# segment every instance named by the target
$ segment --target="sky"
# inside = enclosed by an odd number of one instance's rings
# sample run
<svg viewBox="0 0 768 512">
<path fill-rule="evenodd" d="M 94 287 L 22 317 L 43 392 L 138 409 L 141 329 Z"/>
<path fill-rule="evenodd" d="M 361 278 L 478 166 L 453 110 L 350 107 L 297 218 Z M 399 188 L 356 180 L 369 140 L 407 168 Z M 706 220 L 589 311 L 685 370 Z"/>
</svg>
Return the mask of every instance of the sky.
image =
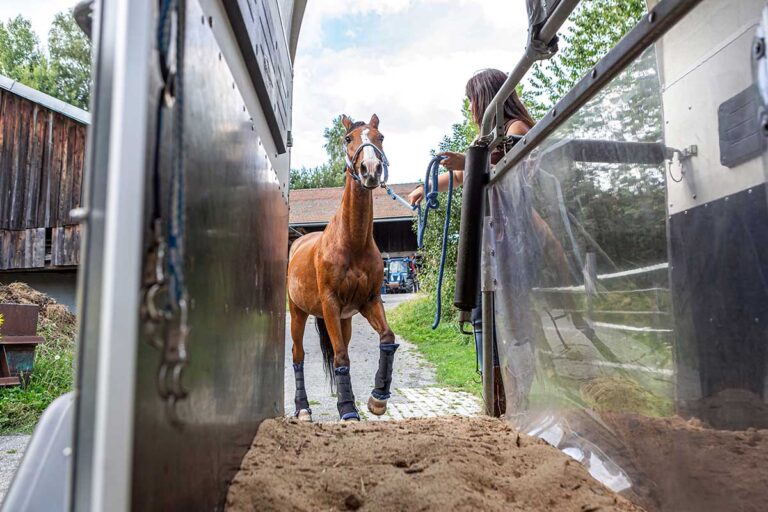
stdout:
<svg viewBox="0 0 768 512">
<path fill-rule="evenodd" d="M 78 0 L 0 0 L 0 19 L 4 24 L 9 18 L 13 18 L 20 14 L 30 21 L 42 44 L 46 46 L 48 32 L 54 17 L 59 12 L 64 11 L 73 7 L 77 4 Z"/>
<path fill-rule="evenodd" d="M 453 124 L 462 120 L 461 109 L 466 81 L 477 70 L 493 66 L 508 72 L 522 55 L 527 37 L 527 17 L 524 0 L 397 0 L 377 1 L 309 0 L 302 25 L 294 70 L 293 140 L 292 168 L 316 166 L 326 161 L 322 133 L 335 116 L 343 113 L 367 122 L 375 112 L 380 119 L 380 130 L 385 136 L 384 149 L 390 163 L 390 183 L 412 182 L 423 178 L 431 153 Z"/>
<path fill-rule="evenodd" d="M 368 121 L 374 112 L 380 117 L 380 130 L 385 136 L 384 148 L 390 163 L 390 183 L 414 182 L 423 177 L 431 153 L 454 123 L 460 122 L 465 81 L 478 70 L 492 66 L 508 72 L 522 55 L 527 37 L 527 17 L 524 0 L 308 0 L 299 40 L 294 72 L 293 134 L 292 168 L 313 167 L 325 162 L 323 131 L 337 115 L 344 113 L 358 120 Z M 54 15 L 74 5 L 78 0 L 0 0 L 0 21 L 19 14 L 28 18 L 44 44 Z"/>
</svg>

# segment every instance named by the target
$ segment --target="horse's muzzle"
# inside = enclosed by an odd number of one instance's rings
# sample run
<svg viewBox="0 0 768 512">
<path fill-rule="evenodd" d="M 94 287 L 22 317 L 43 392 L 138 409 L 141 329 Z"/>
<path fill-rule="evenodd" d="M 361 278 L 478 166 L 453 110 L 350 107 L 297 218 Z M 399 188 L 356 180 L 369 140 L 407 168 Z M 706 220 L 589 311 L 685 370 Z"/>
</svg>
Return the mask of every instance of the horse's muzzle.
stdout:
<svg viewBox="0 0 768 512">
<path fill-rule="evenodd" d="M 365 188 L 372 189 L 379 187 L 381 184 L 381 178 L 383 170 L 383 166 L 381 161 L 377 159 L 367 159 L 360 163 L 360 175 L 362 179 L 362 183 Z"/>
</svg>

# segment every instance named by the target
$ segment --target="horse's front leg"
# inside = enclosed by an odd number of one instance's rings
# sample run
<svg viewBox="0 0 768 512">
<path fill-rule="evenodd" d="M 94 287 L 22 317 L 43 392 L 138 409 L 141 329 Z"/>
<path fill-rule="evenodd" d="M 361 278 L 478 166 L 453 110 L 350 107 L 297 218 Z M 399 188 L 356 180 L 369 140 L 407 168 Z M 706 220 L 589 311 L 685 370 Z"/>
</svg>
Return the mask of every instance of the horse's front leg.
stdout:
<svg viewBox="0 0 768 512">
<path fill-rule="evenodd" d="M 375 386 L 368 401 L 368 410 L 375 415 L 382 415 L 386 412 L 387 402 L 391 395 L 390 389 L 391 385 L 394 359 L 394 355 L 399 345 L 395 341 L 395 337 L 387 322 L 381 297 L 377 296 L 376 298 L 361 308 L 361 313 L 379 335 L 380 343 L 379 366 L 375 378 Z"/>
<path fill-rule="evenodd" d="M 351 383 L 350 362 L 347 349 L 351 330 L 351 321 L 346 322 L 340 318 L 340 307 L 330 300 L 323 303 L 323 317 L 328 335 L 333 346 L 334 356 L 333 364 L 334 368 L 334 377 L 337 393 L 337 407 L 340 419 L 344 421 L 355 420 L 359 421 L 360 417 L 355 404 L 355 399 Z"/>
</svg>

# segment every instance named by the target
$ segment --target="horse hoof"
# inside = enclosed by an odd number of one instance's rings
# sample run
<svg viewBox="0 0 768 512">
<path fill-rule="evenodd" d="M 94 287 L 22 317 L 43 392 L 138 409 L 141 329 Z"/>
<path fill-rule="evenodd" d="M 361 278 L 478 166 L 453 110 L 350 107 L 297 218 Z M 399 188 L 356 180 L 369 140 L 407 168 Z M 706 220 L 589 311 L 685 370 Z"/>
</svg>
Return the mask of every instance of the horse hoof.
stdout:
<svg viewBox="0 0 768 512">
<path fill-rule="evenodd" d="M 312 420 L 311 411 L 307 409 L 301 409 L 295 415 L 298 420 L 304 422 L 312 422 Z"/>
<path fill-rule="evenodd" d="M 370 412 L 375 415 L 379 416 L 383 415 L 386 411 L 387 407 L 387 401 L 378 399 L 373 396 L 370 396 L 367 405 Z"/>
<path fill-rule="evenodd" d="M 350 412 L 346 413 L 341 417 L 341 421 L 360 421 L 360 419 L 359 415 L 356 411 L 354 412 Z"/>
</svg>

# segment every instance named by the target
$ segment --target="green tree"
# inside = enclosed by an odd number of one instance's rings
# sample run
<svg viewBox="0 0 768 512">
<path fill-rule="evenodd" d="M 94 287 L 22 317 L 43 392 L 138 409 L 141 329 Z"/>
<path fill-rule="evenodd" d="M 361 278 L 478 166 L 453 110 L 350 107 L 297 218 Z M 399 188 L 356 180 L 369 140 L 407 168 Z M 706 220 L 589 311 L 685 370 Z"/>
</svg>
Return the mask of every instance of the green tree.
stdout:
<svg viewBox="0 0 768 512">
<path fill-rule="evenodd" d="M 324 147 L 329 160 L 321 166 L 310 168 L 291 169 L 291 189 L 331 187 L 336 187 L 344 185 L 346 162 L 342 143 L 346 131 L 342 123 L 342 116 L 340 115 L 333 119 L 330 127 L 325 127 L 323 135 L 325 139 Z"/>
<path fill-rule="evenodd" d="M 32 29 L 30 22 L 19 15 L 5 23 L 0 22 L 0 74 L 51 95 L 54 89 L 47 60 L 41 48 L 39 39 Z"/>
<path fill-rule="evenodd" d="M 56 86 L 58 98 L 84 109 L 88 107 L 90 88 L 91 64 L 91 45 L 88 39 L 77 25 L 71 11 L 66 13 L 60 13 L 56 15 L 49 33 L 48 44 L 50 59 L 50 69 Z"/>
<path fill-rule="evenodd" d="M 333 119 L 331 126 L 324 129 L 324 137 L 326 141 L 324 147 L 328 156 L 328 165 L 332 171 L 338 173 L 343 177 L 346 165 L 346 161 L 343 144 L 343 140 L 346 134 L 346 130 L 342 122 L 342 114 Z M 355 121 L 350 117 L 353 123 Z"/>
<path fill-rule="evenodd" d="M 299 169 L 292 169 L 290 176 L 290 185 L 291 189 L 305 189 L 312 188 L 335 187 L 342 186 L 344 182 L 344 175 L 334 170 L 326 163 L 320 166 L 312 168 L 303 167 Z"/>
<path fill-rule="evenodd" d="M 430 211 L 427 226 L 425 230 L 422 250 L 423 266 L 419 277 L 422 288 L 429 293 L 434 293 L 436 289 L 439 267 L 447 201 L 447 192 L 439 193 L 439 209 Z M 442 292 L 443 310 L 443 318 L 448 319 L 452 318 L 455 312 L 452 306 L 455 289 L 455 277 L 462 198 L 461 188 L 455 188 L 453 194 Z M 471 119 L 468 101 L 465 97 L 462 107 L 463 118 L 461 122 L 453 124 L 449 135 L 444 136 L 438 147 L 438 151 L 449 151 L 464 152 L 469 146 L 477 135 L 477 128 Z M 414 230 L 417 231 L 417 223 L 414 223 Z"/>
<path fill-rule="evenodd" d="M 81 108 L 87 108 L 90 88 L 90 43 L 78 28 L 70 11 L 56 14 L 48 38 L 49 56 L 41 48 L 39 39 L 32 29 L 31 23 L 20 15 L 4 23 L 0 22 L 0 74 Z"/>
<path fill-rule="evenodd" d="M 534 65 L 525 84 L 523 99 L 535 119 L 541 119 L 554 105 L 561 98 L 621 39 L 626 32 L 636 25 L 646 11 L 645 0 L 591 0 L 587 2 L 582 2 L 571 17 L 572 22 L 561 35 L 559 44 L 560 50 L 552 59 L 538 62 Z"/>
<path fill-rule="evenodd" d="M 626 268 L 665 260 L 666 256 L 664 167 L 644 166 L 630 163 L 608 164 L 569 162 L 569 168 L 540 169 L 561 176 L 561 184 L 568 213 L 591 236 L 592 241 L 585 240 L 577 231 L 576 238 L 582 250 L 590 250 L 593 243 L 599 247 L 598 254 L 608 255 L 611 261 L 598 260 L 599 268 Z M 641 0 L 594 0 L 580 5 L 562 39 L 560 52 L 549 61 L 537 63 L 525 85 L 523 97 L 535 117 L 542 117 L 639 21 L 645 12 L 645 2 Z M 565 138 L 597 139 L 610 141 L 657 142 L 662 136 L 661 94 L 654 48 L 649 48 L 568 120 L 549 141 Z M 542 185 L 536 188 L 538 210 L 566 247 L 570 247 L 561 213 L 551 192 Z"/>
</svg>

